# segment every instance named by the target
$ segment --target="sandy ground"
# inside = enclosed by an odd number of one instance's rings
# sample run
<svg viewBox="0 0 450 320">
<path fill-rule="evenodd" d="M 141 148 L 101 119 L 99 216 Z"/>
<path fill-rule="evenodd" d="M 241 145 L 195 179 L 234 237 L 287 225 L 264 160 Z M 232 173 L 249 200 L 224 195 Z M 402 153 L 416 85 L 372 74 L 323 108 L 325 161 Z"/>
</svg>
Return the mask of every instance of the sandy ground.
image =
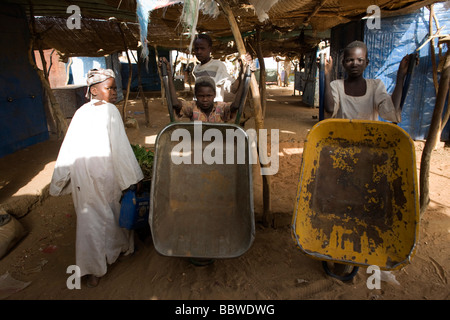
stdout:
<svg viewBox="0 0 450 320">
<path fill-rule="evenodd" d="M 187 259 L 161 256 L 154 248 L 151 237 L 136 237 L 137 251 L 130 257 L 112 264 L 97 288 L 87 288 L 83 278 L 80 290 L 67 288 L 66 281 L 71 274 L 66 272 L 68 267 L 75 264 L 74 242 L 76 217 L 71 196 L 54 197 L 46 196 L 45 188 L 49 183 L 61 141 L 53 139 L 30 147 L 0 159 L 0 171 L 1 175 L 0 202 L 17 216 L 28 232 L 26 237 L 0 261 L 0 276 L 8 272 L 14 279 L 30 283 L 25 288 L 8 296 L 8 300 L 34 299 L 39 300 L 103 299 L 108 300 L 125 299 L 154 300 L 298 300 L 303 299 L 354 300 L 450 300 L 450 187 L 450 147 L 441 147 L 433 152 L 430 176 L 430 205 L 420 221 L 420 233 L 416 242 L 417 250 L 410 264 L 400 270 L 389 273 L 395 280 L 383 280 L 379 289 L 371 289 L 367 287 L 368 272 L 363 266 L 350 282 L 342 282 L 326 275 L 319 260 L 312 259 L 298 249 L 291 235 L 290 224 L 294 209 L 304 141 L 309 129 L 317 122 L 318 110 L 302 105 L 300 96 L 292 96 L 292 88 L 271 87 L 269 93 L 265 127 L 280 129 L 280 170 L 272 179 L 272 209 L 275 215 L 274 227 L 264 227 L 261 221 L 261 180 L 256 178 L 254 184 L 256 227 L 255 241 L 249 250 L 238 258 L 218 260 L 208 266 L 198 267 L 191 264 Z M 142 106 L 139 99 L 130 100 L 129 114 L 138 120 L 139 128 L 126 128 L 131 142 L 153 147 L 154 136 L 169 122 L 167 110 L 159 98 L 151 98 L 149 106 L 151 111 L 150 126 L 145 127 Z M 417 169 L 419 168 L 422 143 L 416 142 Z M 246 123 L 246 128 L 252 126 L 251 120 Z"/>
</svg>

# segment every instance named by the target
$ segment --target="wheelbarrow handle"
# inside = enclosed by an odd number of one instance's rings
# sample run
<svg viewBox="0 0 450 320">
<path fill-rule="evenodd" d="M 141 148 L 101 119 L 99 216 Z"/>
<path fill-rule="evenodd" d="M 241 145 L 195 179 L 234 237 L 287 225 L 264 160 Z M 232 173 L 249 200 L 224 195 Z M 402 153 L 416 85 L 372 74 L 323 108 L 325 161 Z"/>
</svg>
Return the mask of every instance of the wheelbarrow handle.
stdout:
<svg viewBox="0 0 450 320">
<path fill-rule="evenodd" d="M 168 76 L 167 69 L 167 67 L 166 64 L 162 61 L 162 57 L 161 59 L 161 71 L 162 77 L 167 76 Z"/>
<path fill-rule="evenodd" d="M 165 87 L 165 92 L 168 108 L 171 123 L 175 121 L 174 112 L 172 103 L 170 90 L 169 83 L 167 68 L 166 64 L 162 61 L 161 62 L 161 72 L 163 81 L 164 89 Z"/>
<path fill-rule="evenodd" d="M 407 71 L 404 83 L 403 84 L 400 106 L 402 108 L 405 102 L 406 98 L 409 88 L 412 77 L 413 72 L 416 64 L 416 59 L 418 54 L 419 53 L 415 52 L 411 54 L 409 54 L 409 62 Z"/>
<path fill-rule="evenodd" d="M 251 65 L 247 65 L 244 77 L 244 87 L 243 92 L 240 98 L 238 110 L 235 120 L 235 124 L 239 125 L 241 116 L 242 114 L 246 99 L 249 90 L 249 86 L 252 72 L 250 66 Z"/>
</svg>

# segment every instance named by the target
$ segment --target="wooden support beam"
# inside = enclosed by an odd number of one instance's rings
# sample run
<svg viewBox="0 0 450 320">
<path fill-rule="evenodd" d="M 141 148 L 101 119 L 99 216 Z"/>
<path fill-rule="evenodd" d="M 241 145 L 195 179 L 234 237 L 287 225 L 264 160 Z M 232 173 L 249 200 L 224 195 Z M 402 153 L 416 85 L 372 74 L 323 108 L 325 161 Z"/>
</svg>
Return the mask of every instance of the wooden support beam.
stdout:
<svg viewBox="0 0 450 320">
<path fill-rule="evenodd" d="M 435 47 L 434 49 L 435 43 L 434 39 L 433 37 L 430 41 L 430 53 L 432 65 L 433 75 L 433 81 L 435 88 L 435 92 L 437 95 L 438 87 L 438 81 L 437 68 L 435 54 Z M 433 25 L 434 9 L 434 5 L 432 4 L 429 9 L 430 10 L 429 21 L 429 35 L 431 36 L 433 33 Z"/>
<path fill-rule="evenodd" d="M 124 103 L 122 110 L 122 119 L 125 123 L 126 117 L 126 110 L 128 101 L 132 77 L 132 67 L 131 62 L 128 51 L 128 47 L 126 41 L 123 31 L 121 27 L 120 22 L 116 22 L 119 29 L 124 45 L 128 63 L 129 69 L 129 74 L 125 98 Z"/>
<path fill-rule="evenodd" d="M 148 106 L 148 101 L 145 95 L 145 93 L 143 89 L 141 75 L 141 65 L 142 61 L 141 60 L 140 53 L 138 52 L 137 60 L 138 76 L 138 81 L 139 91 L 141 95 L 141 100 L 142 100 L 145 118 L 146 126 L 148 127 L 150 123 L 150 118 Z"/>
<path fill-rule="evenodd" d="M 319 2 L 313 10 L 312 12 L 303 22 L 304 25 L 308 25 L 312 17 L 318 13 L 316 12 L 320 12 L 319 11 L 327 1 L 328 0 L 323 0 Z"/>
<path fill-rule="evenodd" d="M 227 2 L 223 0 L 217 0 L 217 2 L 227 18 L 229 22 L 235 41 L 239 53 L 241 57 L 245 56 L 247 52 L 238 26 L 231 8 Z M 264 129 L 264 122 L 261 104 L 259 88 L 254 74 L 252 72 L 250 83 L 250 87 L 254 109 L 255 127 L 258 137 L 260 137 L 260 129 Z M 271 194 L 270 192 L 271 184 L 269 175 L 262 175 L 263 185 L 263 202 L 264 206 L 263 219 L 263 224 L 270 227 L 273 223 L 273 214 L 271 208 Z M 260 153 L 259 149 L 257 153 Z"/>
<path fill-rule="evenodd" d="M 430 126 L 426 142 L 422 153 L 420 167 L 420 211 L 421 215 L 425 212 L 430 200 L 429 195 L 429 175 L 431 154 L 436 144 L 436 140 L 439 139 L 438 134 L 441 122 L 442 113 L 445 105 L 446 98 L 449 92 L 450 76 L 450 51 L 447 51 L 444 60 L 441 76 L 439 82 L 438 92 Z"/>
<path fill-rule="evenodd" d="M 68 129 L 67 123 L 51 87 L 47 76 L 44 71 L 39 69 L 36 64 L 33 55 L 33 46 L 34 40 L 36 33 L 34 17 L 33 8 L 31 5 L 30 9 L 31 29 L 30 31 L 31 35 L 29 48 L 28 53 L 29 62 L 37 73 L 40 79 L 46 94 L 48 95 L 50 102 L 49 108 L 49 112 L 51 115 L 56 126 L 56 133 L 59 139 L 63 139 Z M 44 63 L 43 68 L 46 72 L 46 66 Z M 41 56 L 44 60 L 43 53 L 40 52 Z"/>
</svg>

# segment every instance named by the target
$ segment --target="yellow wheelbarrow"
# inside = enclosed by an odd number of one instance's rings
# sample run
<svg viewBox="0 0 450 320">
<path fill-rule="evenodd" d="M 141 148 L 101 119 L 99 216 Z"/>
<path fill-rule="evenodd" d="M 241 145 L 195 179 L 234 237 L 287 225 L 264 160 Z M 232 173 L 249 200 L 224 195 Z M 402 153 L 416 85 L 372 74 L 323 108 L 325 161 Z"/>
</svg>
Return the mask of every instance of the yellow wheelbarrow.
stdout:
<svg viewBox="0 0 450 320">
<path fill-rule="evenodd" d="M 313 258 L 321 260 L 326 273 L 342 280 L 350 280 L 357 272 L 358 268 L 376 265 L 382 270 L 397 270 L 409 263 L 414 253 L 419 230 L 419 202 L 414 144 L 408 134 L 398 126 L 387 122 L 337 119 L 328 119 L 320 122 L 313 127 L 307 137 L 303 154 L 295 208 L 292 221 L 292 235 L 297 245 L 303 253 Z M 348 275 L 342 277 L 331 272 L 328 267 L 328 263 L 353 266 L 353 271 Z"/>
</svg>

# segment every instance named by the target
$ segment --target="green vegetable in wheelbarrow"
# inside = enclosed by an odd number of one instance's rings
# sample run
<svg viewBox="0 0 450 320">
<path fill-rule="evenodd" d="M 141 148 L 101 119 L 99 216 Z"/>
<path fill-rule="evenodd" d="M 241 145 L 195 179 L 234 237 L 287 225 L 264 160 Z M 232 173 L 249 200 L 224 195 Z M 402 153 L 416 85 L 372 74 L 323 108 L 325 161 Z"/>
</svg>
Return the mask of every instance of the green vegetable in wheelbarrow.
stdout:
<svg viewBox="0 0 450 320">
<path fill-rule="evenodd" d="M 132 149 L 144 175 L 144 180 L 151 180 L 152 174 L 153 161 L 154 157 L 154 153 L 150 150 L 149 149 L 136 144 L 131 144 Z"/>
</svg>

